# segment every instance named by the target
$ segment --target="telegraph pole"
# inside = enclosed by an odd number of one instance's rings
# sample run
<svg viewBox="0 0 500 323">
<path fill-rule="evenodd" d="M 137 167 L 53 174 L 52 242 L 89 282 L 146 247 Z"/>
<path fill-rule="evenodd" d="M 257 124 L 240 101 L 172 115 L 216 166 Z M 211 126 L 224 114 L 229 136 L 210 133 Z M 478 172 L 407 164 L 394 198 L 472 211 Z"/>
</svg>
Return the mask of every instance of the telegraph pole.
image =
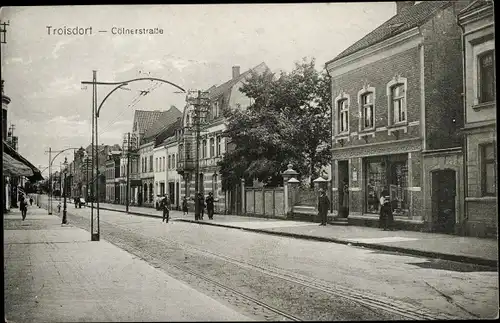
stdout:
<svg viewBox="0 0 500 323">
<path fill-rule="evenodd" d="M 49 199 L 48 197 L 49 204 L 47 210 L 48 208 L 48 214 L 51 215 L 52 215 L 52 182 L 51 163 L 51 147 L 49 147 Z"/>
<path fill-rule="evenodd" d="M 129 211 L 129 194 L 130 180 L 129 176 L 130 168 L 130 132 L 128 132 L 127 137 L 128 138 L 127 143 L 127 175 L 126 184 L 126 213 L 130 212 Z"/>
<path fill-rule="evenodd" d="M 195 139 L 196 143 L 195 162 L 195 220 L 198 220 L 200 216 L 200 212 L 198 200 L 198 195 L 200 191 L 199 168 L 199 149 L 200 129 L 200 125 L 205 113 L 207 112 L 208 102 L 208 92 L 197 91 L 197 96 L 194 101 L 194 116 L 193 120 L 195 124 Z M 189 97 L 187 101 L 190 101 Z"/>
</svg>

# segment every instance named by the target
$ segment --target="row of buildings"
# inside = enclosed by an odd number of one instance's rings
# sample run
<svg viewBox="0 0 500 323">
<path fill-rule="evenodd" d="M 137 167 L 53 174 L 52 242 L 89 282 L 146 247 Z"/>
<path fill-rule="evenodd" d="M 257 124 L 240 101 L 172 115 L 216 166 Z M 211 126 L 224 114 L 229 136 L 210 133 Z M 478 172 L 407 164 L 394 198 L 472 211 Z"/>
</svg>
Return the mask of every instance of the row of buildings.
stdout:
<svg viewBox="0 0 500 323">
<path fill-rule="evenodd" d="M 7 212 L 12 208 L 18 207 L 18 202 L 21 195 L 34 192 L 35 188 L 35 183 L 43 179 L 40 170 L 36 167 L 18 152 L 18 137 L 14 135 L 15 125 L 8 126 L 9 122 L 8 114 L 11 98 L 4 93 L 4 80 L 1 80 L 2 110 L 1 120 L 2 148 L 2 194 L 3 213 Z"/>
<path fill-rule="evenodd" d="M 460 1 L 397 1 L 397 14 L 325 64 L 331 79 L 332 114 L 332 163 L 328 170 L 332 212 L 335 216 L 342 207 L 349 209 L 349 216 L 364 219 L 378 218 L 378 201 L 382 190 L 388 189 L 392 198 L 395 220 L 419 224 L 430 231 L 481 236 L 496 236 L 497 214 L 496 102 L 493 3 L 486 0 Z M 222 135 L 225 125 L 222 111 L 227 108 L 243 108 L 252 102 L 238 90 L 252 69 L 259 74 L 269 68 L 263 63 L 241 74 L 238 67 L 233 67 L 232 78 L 223 84 L 209 88 L 210 110 L 202 127 L 199 157 L 200 172 L 195 174 L 195 138 L 193 128 L 193 107 L 188 104 L 181 113 L 175 106 L 166 111 L 136 111 L 130 133 L 125 134 L 121 147 L 99 148 L 106 157 L 100 166 L 101 199 L 109 202 L 125 204 L 129 178 L 129 201 L 136 205 L 153 206 L 157 195 L 168 194 L 174 206 L 180 207 L 182 196 L 193 197 L 195 176 L 199 176 L 202 194 L 213 192 L 216 199 L 216 212 L 240 213 L 242 209 L 239 190 L 223 192 L 217 163 L 231 146 Z"/>
<path fill-rule="evenodd" d="M 342 204 L 344 193 L 349 195 L 349 215 L 369 218 L 378 213 L 378 198 L 383 189 L 388 189 L 393 200 L 393 207 L 396 220 L 421 223 L 431 231 L 487 236 L 497 234 L 496 139 L 496 105 L 493 2 L 485 0 L 471 1 L 424 1 L 417 4 L 413 1 L 397 1 L 397 14 L 325 64 L 332 81 L 333 116 L 332 125 L 332 193 L 334 204 Z M 348 190 L 338 189 L 348 182 Z"/>
<path fill-rule="evenodd" d="M 99 201 L 121 204 L 126 204 L 128 190 L 128 202 L 133 205 L 154 207 L 158 196 L 168 195 L 174 207 L 180 208 L 184 195 L 188 198 L 190 207 L 194 209 L 196 144 L 195 139 L 195 115 L 194 106 L 188 104 L 182 112 L 174 106 L 164 111 L 157 110 L 153 111 L 136 110 L 130 131 L 124 134 L 121 145 L 102 145 L 94 149 L 98 157 L 99 176 L 92 175 L 91 156 L 91 146 L 75 151 L 74 159 L 69 166 L 68 186 L 72 187 L 72 196 L 92 197 L 97 195 L 96 184 L 99 184 Z M 218 172 L 217 163 L 228 148 L 228 140 L 222 136 L 225 126 L 222 110 L 229 108 L 243 108 L 251 103 L 249 99 L 239 91 L 245 80 L 252 72 L 261 73 L 269 69 L 264 62 L 240 74 L 240 67 L 234 66 L 231 71 L 232 77 L 225 83 L 207 88 L 210 103 L 201 123 L 200 130 L 199 157 L 199 170 L 200 192 L 205 195 L 212 191 L 215 198 L 215 212 L 224 213 L 235 213 L 238 206 L 239 196 L 236 192 L 223 192 L 221 188 L 221 178 Z"/>
</svg>

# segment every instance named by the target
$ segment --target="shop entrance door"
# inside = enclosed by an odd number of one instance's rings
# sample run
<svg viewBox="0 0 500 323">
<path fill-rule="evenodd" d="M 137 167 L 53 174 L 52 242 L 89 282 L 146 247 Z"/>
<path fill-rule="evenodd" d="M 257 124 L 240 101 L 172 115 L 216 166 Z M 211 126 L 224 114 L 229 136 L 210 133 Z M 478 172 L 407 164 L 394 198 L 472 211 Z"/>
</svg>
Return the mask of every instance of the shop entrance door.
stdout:
<svg viewBox="0 0 500 323">
<path fill-rule="evenodd" d="M 338 161 L 338 181 L 337 185 L 338 189 L 338 213 L 340 217 L 347 217 L 349 213 L 349 190 L 348 192 L 349 175 L 348 160 Z"/>
<path fill-rule="evenodd" d="M 435 232 L 448 233 L 454 233 L 455 219 L 456 182 L 456 173 L 452 170 L 440 170 L 432 173 L 432 205 L 433 225 Z"/>
</svg>

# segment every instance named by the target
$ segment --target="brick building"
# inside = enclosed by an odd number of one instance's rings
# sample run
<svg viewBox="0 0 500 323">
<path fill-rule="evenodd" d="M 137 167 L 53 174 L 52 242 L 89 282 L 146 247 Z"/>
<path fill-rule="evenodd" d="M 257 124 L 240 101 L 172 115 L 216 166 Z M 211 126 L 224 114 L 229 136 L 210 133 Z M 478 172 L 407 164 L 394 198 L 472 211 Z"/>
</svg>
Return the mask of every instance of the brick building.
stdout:
<svg viewBox="0 0 500 323">
<path fill-rule="evenodd" d="M 498 220 L 497 201 L 497 190 L 496 117 L 495 38 L 493 7 L 493 1 L 478 0 L 472 3 L 458 14 L 459 23 L 463 28 L 463 48 L 465 72 L 465 109 L 464 107 L 465 121 L 463 132 L 465 136 L 465 206 L 466 234 L 480 236 L 496 236 Z"/>
<path fill-rule="evenodd" d="M 325 64 L 332 82 L 332 191 L 334 215 L 343 206 L 347 208 L 350 217 L 365 219 L 377 219 L 379 211 L 379 197 L 384 188 L 390 192 L 395 220 L 410 222 L 433 231 L 454 232 L 463 222 L 463 174 L 461 140 L 459 129 L 463 126 L 462 85 L 461 31 L 456 22 L 456 14 L 467 5 L 468 1 L 425 1 L 414 5 L 414 1 L 397 2 L 397 14 Z"/>
</svg>

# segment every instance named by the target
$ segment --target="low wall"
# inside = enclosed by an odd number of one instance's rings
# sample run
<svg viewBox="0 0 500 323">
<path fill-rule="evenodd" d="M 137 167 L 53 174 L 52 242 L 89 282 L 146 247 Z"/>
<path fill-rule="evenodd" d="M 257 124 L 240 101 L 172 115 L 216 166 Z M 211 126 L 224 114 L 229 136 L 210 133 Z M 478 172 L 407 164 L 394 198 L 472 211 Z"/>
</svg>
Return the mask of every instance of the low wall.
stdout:
<svg viewBox="0 0 500 323">
<path fill-rule="evenodd" d="M 282 187 L 278 188 L 250 188 L 245 188 L 245 195 L 244 193 L 245 200 L 243 204 L 244 206 L 244 215 L 265 216 L 282 218 L 286 218 L 285 211 L 284 189 Z"/>
</svg>

